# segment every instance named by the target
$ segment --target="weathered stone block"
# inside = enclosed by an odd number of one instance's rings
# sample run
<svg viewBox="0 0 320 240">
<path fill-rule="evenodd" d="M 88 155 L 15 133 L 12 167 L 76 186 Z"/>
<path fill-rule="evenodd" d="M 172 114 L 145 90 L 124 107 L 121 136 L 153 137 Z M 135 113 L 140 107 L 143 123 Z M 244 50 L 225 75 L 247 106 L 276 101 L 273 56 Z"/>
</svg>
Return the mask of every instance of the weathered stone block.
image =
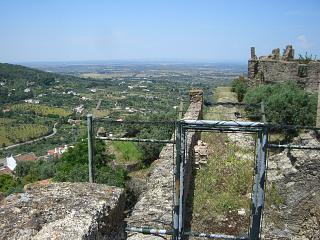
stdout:
<svg viewBox="0 0 320 240">
<path fill-rule="evenodd" d="M 125 205 L 125 199 L 123 189 L 100 184 L 80 183 L 51 183 L 45 186 L 38 186 L 29 188 L 26 192 L 12 195 L 3 200 L 0 209 L 0 239 L 43 239 L 62 239 L 102 239 L 106 240 L 117 239 L 125 239 L 123 227 L 123 213 Z"/>
</svg>

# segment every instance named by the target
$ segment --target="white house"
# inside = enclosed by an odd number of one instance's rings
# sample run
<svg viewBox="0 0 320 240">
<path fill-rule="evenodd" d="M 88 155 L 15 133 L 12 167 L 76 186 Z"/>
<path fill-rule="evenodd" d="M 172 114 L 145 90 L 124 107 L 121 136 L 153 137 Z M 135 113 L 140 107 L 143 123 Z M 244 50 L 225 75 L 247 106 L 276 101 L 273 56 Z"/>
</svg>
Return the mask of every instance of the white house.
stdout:
<svg viewBox="0 0 320 240">
<path fill-rule="evenodd" d="M 4 165 L 8 167 L 11 171 L 14 171 L 15 167 L 16 169 L 17 164 L 16 160 L 12 157 L 14 156 L 9 156 L 11 157 L 6 157 Z"/>
</svg>

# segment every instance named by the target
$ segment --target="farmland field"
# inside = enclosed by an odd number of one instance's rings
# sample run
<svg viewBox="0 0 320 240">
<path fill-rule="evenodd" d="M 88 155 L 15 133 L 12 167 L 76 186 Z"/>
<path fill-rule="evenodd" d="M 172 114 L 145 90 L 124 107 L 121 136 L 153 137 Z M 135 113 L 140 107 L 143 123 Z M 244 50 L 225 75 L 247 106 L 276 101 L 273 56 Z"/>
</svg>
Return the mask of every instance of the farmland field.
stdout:
<svg viewBox="0 0 320 240">
<path fill-rule="evenodd" d="M 49 129 L 47 126 L 36 124 L 16 124 L 12 125 L 13 122 L 7 121 L 7 123 L 5 124 L 0 124 L 0 146 L 2 147 L 10 145 L 10 144 L 22 142 L 36 138 L 40 137 L 48 133 Z"/>
<path fill-rule="evenodd" d="M 28 114 L 32 114 L 42 116 L 52 116 L 65 117 L 71 114 L 71 112 L 66 110 L 63 108 L 52 107 L 44 105 L 37 104 L 33 104 L 23 103 L 21 104 L 15 104 L 11 106 L 10 107 L 11 110 L 15 112 Z"/>
</svg>

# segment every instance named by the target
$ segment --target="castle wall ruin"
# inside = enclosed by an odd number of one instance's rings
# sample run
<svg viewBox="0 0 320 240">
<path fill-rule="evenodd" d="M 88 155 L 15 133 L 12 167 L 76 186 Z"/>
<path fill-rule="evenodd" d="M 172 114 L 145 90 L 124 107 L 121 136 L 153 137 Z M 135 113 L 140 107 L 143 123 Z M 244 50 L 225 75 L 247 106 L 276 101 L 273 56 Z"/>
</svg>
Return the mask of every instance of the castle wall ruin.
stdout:
<svg viewBox="0 0 320 240">
<path fill-rule="evenodd" d="M 294 50 L 291 45 L 288 45 L 284 51 L 283 55 L 280 54 L 280 49 L 274 49 L 270 55 L 266 56 L 262 56 L 258 58 L 255 54 L 255 49 L 253 46 L 251 49 L 251 57 L 248 61 L 248 78 L 255 84 L 264 84 L 282 82 L 291 80 L 295 81 L 306 89 L 306 90 L 314 92 L 318 90 L 318 83 L 320 80 L 320 61 L 313 60 L 299 59 L 294 59 Z"/>
</svg>

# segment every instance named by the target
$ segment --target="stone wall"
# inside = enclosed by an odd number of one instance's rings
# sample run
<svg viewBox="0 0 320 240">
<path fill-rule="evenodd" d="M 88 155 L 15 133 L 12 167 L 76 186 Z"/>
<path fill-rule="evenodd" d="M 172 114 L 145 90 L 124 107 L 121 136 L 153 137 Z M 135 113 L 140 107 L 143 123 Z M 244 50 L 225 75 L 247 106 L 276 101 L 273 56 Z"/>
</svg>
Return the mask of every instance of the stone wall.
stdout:
<svg viewBox="0 0 320 240">
<path fill-rule="evenodd" d="M 284 151 L 269 158 L 268 163 L 268 168 L 267 177 L 268 181 L 267 188 L 273 197 L 273 201 L 269 199 L 272 196 L 267 195 L 262 232 L 263 239 L 284 239 L 288 240 L 313 239 L 320 239 L 320 191 L 320 151 L 314 150 L 284 150 Z M 314 132 L 301 133 L 295 140 L 293 144 L 299 144 L 309 146 L 319 146 L 319 140 Z"/>
<path fill-rule="evenodd" d="M 138 202 L 135 206 L 131 215 L 127 220 L 127 225 L 131 227 L 147 227 L 161 229 L 172 229 L 173 222 L 172 218 L 173 204 L 173 198 L 174 162 L 175 158 L 174 147 L 172 144 L 167 144 L 162 150 L 160 154 L 160 158 L 153 163 L 150 177 L 147 184 L 146 190 L 141 195 Z M 190 91 L 190 105 L 184 116 L 184 119 L 200 119 L 202 116 L 202 91 Z M 194 164 L 193 149 L 199 138 L 199 134 L 195 133 L 189 133 L 187 137 L 188 139 L 188 146 L 187 146 L 189 157 L 186 174 L 186 184 L 187 186 L 192 178 L 191 174 Z M 133 240 L 148 239 L 170 239 L 172 236 L 163 236 L 147 235 L 135 233 L 128 233 L 127 239 Z"/>
<path fill-rule="evenodd" d="M 125 198 L 123 189 L 108 186 L 100 184 L 80 183 L 50 183 L 47 185 L 30 187 L 23 193 L 11 195 L 2 201 L 0 208 L 0 239 L 42 239 L 99 239 L 110 240 L 125 239 L 124 233 L 123 214 L 125 206 Z"/>
<path fill-rule="evenodd" d="M 295 60 L 293 55 L 289 57 L 285 57 L 278 54 L 278 49 L 275 49 L 271 55 L 258 58 L 253 54 L 248 62 L 248 78 L 255 83 L 270 83 L 281 82 L 291 80 L 295 81 L 302 85 L 306 90 L 313 91 L 318 91 L 318 83 L 320 80 L 320 61 L 311 61 L 308 63 L 301 63 L 303 62 L 296 59 Z"/>
</svg>

